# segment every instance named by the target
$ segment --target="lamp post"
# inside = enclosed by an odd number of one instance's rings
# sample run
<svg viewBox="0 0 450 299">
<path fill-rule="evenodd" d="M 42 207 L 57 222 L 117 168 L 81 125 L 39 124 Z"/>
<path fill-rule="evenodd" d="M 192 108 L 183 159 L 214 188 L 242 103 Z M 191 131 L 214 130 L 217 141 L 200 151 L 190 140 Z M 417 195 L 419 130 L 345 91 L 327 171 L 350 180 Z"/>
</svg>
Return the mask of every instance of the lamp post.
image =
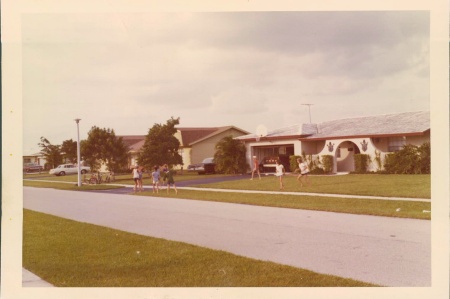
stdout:
<svg viewBox="0 0 450 299">
<path fill-rule="evenodd" d="M 78 187 L 82 186 L 81 185 L 81 173 L 80 156 L 80 148 L 79 131 L 79 121 L 82 119 L 77 119 L 79 118 L 75 119 L 77 126 L 77 158 L 78 176 Z"/>
</svg>

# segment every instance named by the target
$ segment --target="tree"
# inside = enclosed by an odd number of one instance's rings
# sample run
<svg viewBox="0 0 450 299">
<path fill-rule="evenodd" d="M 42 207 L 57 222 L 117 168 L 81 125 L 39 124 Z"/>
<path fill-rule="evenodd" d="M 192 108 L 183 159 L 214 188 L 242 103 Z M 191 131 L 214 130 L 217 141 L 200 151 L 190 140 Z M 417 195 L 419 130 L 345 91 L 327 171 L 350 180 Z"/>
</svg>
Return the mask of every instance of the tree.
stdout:
<svg viewBox="0 0 450 299">
<path fill-rule="evenodd" d="M 103 162 L 106 165 L 107 169 L 116 172 L 127 167 L 128 159 L 128 150 L 121 137 L 120 138 L 116 137 L 114 130 L 93 126 L 89 132 L 87 140 L 81 143 L 81 150 L 84 161 L 94 170 L 98 170 Z"/>
<path fill-rule="evenodd" d="M 178 131 L 174 126 L 179 124 L 179 118 L 175 118 L 171 117 L 166 123 L 165 125 L 159 124 L 155 124 L 149 131 L 145 139 L 145 142 L 138 157 L 139 164 L 147 169 L 151 169 L 156 165 L 168 164 L 169 166 L 182 164 L 182 157 L 178 152 L 180 144 L 179 140 L 173 135 Z"/>
<path fill-rule="evenodd" d="M 214 161 L 216 165 L 216 170 L 217 172 L 229 174 L 244 173 L 248 170 L 249 166 L 246 162 L 246 149 L 244 144 L 239 141 L 235 139 L 231 135 L 223 138 L 216 144 L 215 148 Z"/>
<path fill-rule="evenodd" d="M 77 161 L 77 142 L 71 139 L 63 141 L 63 142 L 61 146 L 61 151 L 63 155 L 64 153 L 65 158 L 69 160 L 73 163 L 76 163 Z"/>
<path fill-rule="evenodd" d="M 58 165 L 62 163 L 63 159 L 61 153 L 61 149 L 60 145 L 54 145 L 49 142 L 45 137 L 40 138 L 41 142 L 37 144 L 42 148 L 41 150 L 41 154 L 43 155 L 46 160 L 48 165 L 52 168 L 54 168 Z"/>
</svg>

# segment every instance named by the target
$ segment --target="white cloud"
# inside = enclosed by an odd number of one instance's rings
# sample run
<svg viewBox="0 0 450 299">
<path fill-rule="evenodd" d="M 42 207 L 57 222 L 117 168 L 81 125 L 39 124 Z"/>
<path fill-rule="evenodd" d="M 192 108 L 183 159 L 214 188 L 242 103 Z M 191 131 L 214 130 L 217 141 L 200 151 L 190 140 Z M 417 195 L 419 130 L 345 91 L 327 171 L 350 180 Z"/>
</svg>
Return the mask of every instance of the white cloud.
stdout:
<svg viewBox="0 0 450 299">
<path fill-rule="evenodd" d="M 429 105 L 429 16 L 426 12 L 264 12 L 89 14 L 30 14 L 23 17 L 23 70 L 24 144 L 25 149 L 36 143 L 41 135 L 56 143 L 73 137 L 73 118 L 81 116 L 85 135 L 92 125 L 113 128 L 119 134 L 145 134 L 154 123 L 163 123 L 172 116 L 181 118 L 181 126 L 210 126 L 233 125 L 251 131 L 261 122 L 271 129 L 296 123 L 308 121 L 308 110 L 301 103 L 312 103 L 313 121 L 322 121 L 344 117 L 426 109 Z"/>
</svg>

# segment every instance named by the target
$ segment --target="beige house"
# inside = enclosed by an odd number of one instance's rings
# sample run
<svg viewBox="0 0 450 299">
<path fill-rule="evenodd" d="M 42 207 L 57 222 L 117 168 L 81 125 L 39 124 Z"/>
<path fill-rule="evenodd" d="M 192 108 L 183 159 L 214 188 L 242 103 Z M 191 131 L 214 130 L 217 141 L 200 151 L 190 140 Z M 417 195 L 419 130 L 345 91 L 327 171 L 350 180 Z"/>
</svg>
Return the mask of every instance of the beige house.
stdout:
<svg viewBox="0 0 450 299">
<path fill-rule="evenodd" d="M 225 126 L 223 127 L 176 128 L 178 129 L 174 136 L 180 141 L 179 153 L 183 160 L 183 165 L 179 165 L 175 168 L 181 169 L 182 166 L 185 170 L 188 165 L 202 162 L 203 159 L 214 156 L 215 146 L 218 141 L 227 136 L 238 137 L 250 133 L 246 131 L 233 126 Z M 129 148 L 130 157 L 129 164 L 130 167 L 138 164 L 138 154 L 145 142 L 146 135 L 136 135 L 134 136 L 121 136 L 124 142 Z"/>
<path fill-rule="evenodd" d="M 46 162 L 46 160 L 42 155 L 41 153 L 36 153 L 32 154 L 27 154 L 23 155 L 23 164 L 32 163 L 34 163 L 40 165 L 44 167 Z"/>
<path fill-rule="evenodd" d="M 247 162 L 251 162 L 251 156 L 255 155 L 260 160 L 268 156 L 285 156 L 306 154 L 311 155 L 315 158 L 325 155 L 332 155 L 334 159 L 333 172 L 347 172 L 354 171 L 354 154 L 368 154 L 374 162 L 375 155 L 380 155 L 383 162 L 386 154 L 400 150 L 406 144 L 420 145 L 426 142 L 430 142 L 430 112 L 408 112 L 404 113 L 355 118 L 337 120 L 314 124 L 301 124 L 270 131 L 262 136 L 251 134 L 236 138 L 245 142 L 247 149 Z M 370 163 L 368 171 L 376 171 L 378 167 L 375 162 Z"/>
</svg>

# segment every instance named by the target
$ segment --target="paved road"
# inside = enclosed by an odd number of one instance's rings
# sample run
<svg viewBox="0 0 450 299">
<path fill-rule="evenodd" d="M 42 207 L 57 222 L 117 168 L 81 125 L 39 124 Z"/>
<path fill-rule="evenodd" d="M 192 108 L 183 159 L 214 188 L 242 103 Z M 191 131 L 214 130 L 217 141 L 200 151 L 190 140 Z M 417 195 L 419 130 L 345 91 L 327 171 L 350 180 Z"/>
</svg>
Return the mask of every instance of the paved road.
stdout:
<svg viewBox="0 0 450 299">
<path fill-rule="evenodd" d="M 320 273 L 336 275 L 388 286 L 431 286 L 431 221 L 403 219 L 264 207 L 200 201 L 99 193 L 76 192 L 39 188 L 24 187 L 24 208 L 42 212 L 66 218 L 145 235 L 185 242 L 210 248 L 222 250 L 249 257 L 312 270 Z"/>
</svg>

